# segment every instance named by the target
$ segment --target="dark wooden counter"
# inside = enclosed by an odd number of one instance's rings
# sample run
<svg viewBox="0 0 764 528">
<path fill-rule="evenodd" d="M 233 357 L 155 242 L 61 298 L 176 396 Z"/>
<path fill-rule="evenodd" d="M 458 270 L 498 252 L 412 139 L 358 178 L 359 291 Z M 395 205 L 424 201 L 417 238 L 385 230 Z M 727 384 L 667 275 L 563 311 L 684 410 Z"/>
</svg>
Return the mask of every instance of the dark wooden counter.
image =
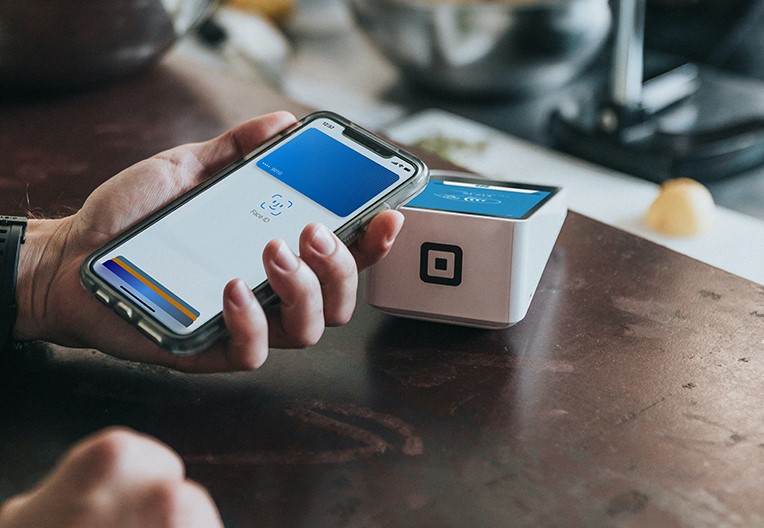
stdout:
<svg viewBox="0 0 764 528">
<path fill-rule="evenodd" d="M 4 365 L 0 385 L 0 499 L 30 487 L 72 442 L 101 427 L 120 423 L 159 437 L 183 454 L 191 476 L 209 488 L 228 526 L 374 526 L 762 526 L 764 482 L 764 288 L 574 213 L 570 213 L 526 319 L 506 331 L 484 331 L 393 319 L 361 303 L 350 325 L 329 330 L 316 348 L 300 351 L 276 351 L 258 372 L 222 375 L 186 375 L 155 367 L 118 361 L 94 352 L 39 345 L 13 365 Z M 185 141 L 205 139 L 252 115 L 285 107 L 299 113 L 303 110 L 265 89 L 172 57 L 154 71 L 116 87 L 47 101 L 0 103 L 0 211 L 56 214 L 76 209 L 93 187 L 120 169 L 159 150 Z"/>
</svg>

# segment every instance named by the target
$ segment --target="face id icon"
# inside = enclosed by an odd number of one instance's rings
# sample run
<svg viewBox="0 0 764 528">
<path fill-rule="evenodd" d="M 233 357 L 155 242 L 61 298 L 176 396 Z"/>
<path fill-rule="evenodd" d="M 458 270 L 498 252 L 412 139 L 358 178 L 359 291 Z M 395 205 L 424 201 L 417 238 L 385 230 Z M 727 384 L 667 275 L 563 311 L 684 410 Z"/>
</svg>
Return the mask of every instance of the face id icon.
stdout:
<svg viewBox="0 0 764 528">
<path fill-rule="evenodd" d="M 420 278 L 423 282 L 452 286 L 457 286 L 461 284 L 462 278 L 462 267 L 463 253 L 461 247 L 454 245 L 442 244 L 426 242 L 421 245 L 420 256 Z"/>
<path fill-rule="evenodd" d="M 263 201 L 260 205 L 260 209 L 273 217 L 281 216 L 284 212 L 292 207 L 293 203 L 291 200 L 286 199 L 283 195 L 276 193 L 271 196 L 270 199 Z"/>
</svg>

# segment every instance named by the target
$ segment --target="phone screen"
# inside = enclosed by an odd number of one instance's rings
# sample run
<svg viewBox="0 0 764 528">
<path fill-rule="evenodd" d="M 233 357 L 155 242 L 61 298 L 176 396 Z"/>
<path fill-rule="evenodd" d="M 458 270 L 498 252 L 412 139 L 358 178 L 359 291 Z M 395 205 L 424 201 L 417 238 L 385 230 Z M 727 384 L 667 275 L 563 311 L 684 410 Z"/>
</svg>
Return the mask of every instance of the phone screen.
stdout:
<svg viewBox="0 0 764 528">
<path fill-rule="evenodd" d="M 406 207 L 438 210 L 514 219 L 522 219 L 527 217 L 553 195 L 553 189 L 535 188 L 513 184 L 501 185 L 470 182 L 432 179 L 421 193 L 407 203 Z"/>
<path fill-rule="evenodd" d="M 147 227 L 99 256 L 91 264 L 91 271 L 132 300 L 133 304 L 175 333 L 187 336 L 222 311 L 222 294 L 225 283 L 238 276 L 254 288 L 266 280 L 262 259 L 263 247 L 273 238 L 282 238 L 296 252 L 301 231 L 310 222 L 321 222 L 333 231 L 339 229 L 418 172 L 411 162 L 395 155 L 384 157 L 344 134 L 345 126 L 330 119 L 320 118 L 307 124 L 269 149 L 256 155 Z"/>
</svg>

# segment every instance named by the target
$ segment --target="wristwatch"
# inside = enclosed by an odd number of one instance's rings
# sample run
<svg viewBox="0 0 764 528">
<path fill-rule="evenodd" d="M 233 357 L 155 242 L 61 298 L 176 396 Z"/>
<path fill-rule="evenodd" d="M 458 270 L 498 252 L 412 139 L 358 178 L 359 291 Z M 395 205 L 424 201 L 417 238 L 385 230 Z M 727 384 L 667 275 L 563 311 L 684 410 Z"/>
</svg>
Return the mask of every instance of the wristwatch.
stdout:
<svg viewBox="0 0 764 528">
<path fill-rule="evenodd" d="M 16 284 L 20 246 L 25 240 L 25 234 L 27 223 L 27 219 L 23 217 L 7 216 L 0 215 L 0 350 L 5 350 L 11 343 L 17 313 L 16 294 Z"/>
</svg>

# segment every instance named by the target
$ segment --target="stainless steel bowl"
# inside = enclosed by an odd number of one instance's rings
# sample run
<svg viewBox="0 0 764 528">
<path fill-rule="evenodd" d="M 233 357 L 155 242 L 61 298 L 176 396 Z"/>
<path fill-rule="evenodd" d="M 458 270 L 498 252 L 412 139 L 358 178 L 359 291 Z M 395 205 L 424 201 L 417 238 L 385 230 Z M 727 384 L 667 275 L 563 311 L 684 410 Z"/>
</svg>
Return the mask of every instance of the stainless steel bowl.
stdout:
<svg viewBox="0 0 764 528">
<path fill-rule="evenodd" d="M 612 17 L 606 0 L 347 0 L 360 27 L 390 61 L 397 65 L 404 76 L 413 83 L 429 90 L 458 95 L 525 95 L 558 87 L 568 82 L 588 65 L 600 50 L 608 35 Z"/>
<path fill-rule="evenodd" d="M 156 61 L 176 40 L 210 11 L 217 0 L 1 0 L 0 5 L 0 89 L 46 91 L 96 84 L 127 76 Z"/>
</svg>

